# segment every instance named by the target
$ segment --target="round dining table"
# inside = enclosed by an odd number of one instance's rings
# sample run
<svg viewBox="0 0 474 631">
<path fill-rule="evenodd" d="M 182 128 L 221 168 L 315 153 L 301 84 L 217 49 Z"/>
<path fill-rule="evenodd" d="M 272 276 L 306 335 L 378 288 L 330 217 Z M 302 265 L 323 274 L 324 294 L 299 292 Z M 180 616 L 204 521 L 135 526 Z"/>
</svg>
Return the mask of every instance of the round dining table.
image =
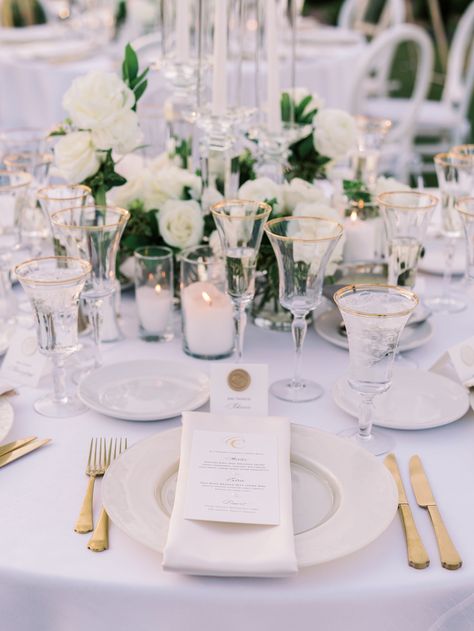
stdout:
<svg viewBox="0 0 474 631">
<path fill-rule="evenodd" d="M 414 431 L 389 430 L 414 517 L 432 564 L 421 571 L 408 566 L 402 524 L 397 516 L 381 536 L 365 548 L 341 559 L 304 569 L 285 579 L 195 577 L 162 571 L 160 555 L 129 537 L 111 523 L 109 550 L 97 554 L 87 549 L 88 536 L 73 532 L 87 482 L 85 469 L 91 436 L 127 436 L 129 446 L 152 435 L 179 426 L 180 418 L 149 422 L 122 421 L 90 411 L 72 418 L 55 419 L 37 415 L 32 402 L 52 385 L 44 378 L 39 389 L 20 387 L 12 401 L 15 421 L 5 442 L 31 435 L 52 439 L 50 444 L 0 469 L 0 628 L 4 631 L 222 631 L 303 630 L 466 631 L 474 628 L 474 415 L 471 409 L 462 419 L 436 428 Z M 320 338 L 309 329 L 303 354 L 303 373 L 321 383 L 326 391 L 320 399 L 306 403 L 288 403 L 269 396 L 269 414 L 289 417 L 290 421 L 335 434 L 354 425 L 355 420 L 336 406 L 330 393 L 334 384 L 348 369 L 348 352 Z M 177 313 L 174 340 L 165 344 L 140 341 L 133 294 L 123 294 L 121 324 L 124 340 L 104 345 L 105 365 L 133 359 L 174 360 L 208 371 L 211 363 L 184 355 Z M 414 453 L 421 457 L 446 524 L 464 563 L 461 568 L 453 572 L 442 568 L 428 513 L 416 505 L 408 477 L 408 460 Z M 404 355 L 427 371 L 448 348 L 474 335 L 474 298 L 466 310 L 456 314 L 434 314 L 430 320 L 434 335 L 425 345 Z M 249 324 L 246 331 L 244 362 L 269 364 L 270 381 L 289 375 L 294 352 L 291 334 L 259 329 Z M 441 289 L 440 276 L 420 275 L 418 286 L 424 296 Z M 101 499 L 101 481 L 97 480 L 93 506 L 97 517 Z"/>
</svg>

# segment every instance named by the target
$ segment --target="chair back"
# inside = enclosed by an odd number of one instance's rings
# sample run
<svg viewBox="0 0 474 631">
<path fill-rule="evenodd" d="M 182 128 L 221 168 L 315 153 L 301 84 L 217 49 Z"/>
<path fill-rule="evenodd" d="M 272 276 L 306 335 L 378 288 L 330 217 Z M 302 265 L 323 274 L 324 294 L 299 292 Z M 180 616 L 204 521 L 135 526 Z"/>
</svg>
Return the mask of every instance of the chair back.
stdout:
<svg viewBox="0 0 474 631">
<path fill-rule="evenodd" d="M 404 0 L 386 0 L 376 22 L 368 21 L 370 13 L 370 8 L 371 0 L 344 0 L 338 16 L 338 26 L 352 30 L 356 30 L 370 37 L 374 36 L 386 29 L 405 22 L 405 17 L 406 13 Z"/>
<path fill-rule="evenodd" d="M 366 113 L 370 98 L 370 85 L 379 67 L 379 61 L 381 56 L 387 55 L 393 58 L 399 45 L 403 43 L 413 43 L 417 51 L 417 61 L 416 76 L 411 96 L 406 101 L 403 118 L 395 121 L 388 137 L 388 142 L 411 142 L 413 138 L 417 114 L 420 107 L 427 96 L 431 81 L 434 61 L 433 45 L 429 37 L 423 29 L 417 26 L 409 24 L 402 24 L 385 31 L 369 44 L 366 50 L 362 55 L 355 69 L 351 86 L 350 105 L 352 114 L 361 114 Z M 391 119 L 390 102 L 398 99 L 383 99 L 387 104 L 387 110 L 383 115 Z"/>
<path fill-rule="evenodd" d="M 473 91 L 474 85 L 474 0 L 465 11 L 458 24 L 453 38 L 449 55 L 445 86 L 443 92 L 443 101 L 447 103 L 458 111 L 461 116 L 465 117 Z"/>
</svg>

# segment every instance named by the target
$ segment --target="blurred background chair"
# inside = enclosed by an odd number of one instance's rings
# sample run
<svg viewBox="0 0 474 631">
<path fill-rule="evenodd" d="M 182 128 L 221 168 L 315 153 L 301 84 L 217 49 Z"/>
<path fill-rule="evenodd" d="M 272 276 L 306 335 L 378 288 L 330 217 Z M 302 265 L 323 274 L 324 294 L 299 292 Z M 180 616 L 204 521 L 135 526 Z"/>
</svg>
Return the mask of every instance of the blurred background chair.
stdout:
<svg viewBox="0 0 474 631">
<path fill-rule="evenodd" d="M 352 30 L 356 30 L 368 36 L 374 36 L 386 29 L 396 25 L 404 23 L 406 14 L 404 0 L 385 0 L 381 7 L 372 10 L 370 0 L 345 0 L 341 7 L 338 17 L 338 26 L 344 28 Z"/>
</svg>

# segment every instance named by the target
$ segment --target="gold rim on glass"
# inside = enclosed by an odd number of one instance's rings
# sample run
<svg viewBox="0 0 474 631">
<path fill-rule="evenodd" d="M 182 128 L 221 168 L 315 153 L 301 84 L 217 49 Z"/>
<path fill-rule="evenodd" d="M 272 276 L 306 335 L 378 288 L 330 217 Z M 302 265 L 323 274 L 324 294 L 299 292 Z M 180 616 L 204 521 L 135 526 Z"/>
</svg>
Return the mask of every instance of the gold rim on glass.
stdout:
<svg viewBox="0 0 474 631">
<path fill-rule="evenodd" d="M 472 161 L 466 155 L 458 153 L 452 152 L 443 152 L 435 155 L 433 159 L 436 164 L 442 166 L 448 166 L 457 167 L 462 166 L 471 167 Z"/>
<path fill-rule="evenodd" d="M 387 191 L 377 196 L 376 201 L 377 204 L 390 208 L 390 207 L 408 211 L 412 210 L 417 211 L 429 210 L 435 207 L 439 202 L 438 198 L 433 195 L 426 193 L 415 191 Z M 423 206 L 409 205 L 405 205 L 398 203 L 390 203 L 384 200 L 392 195 L 403 196 L 414 196 L 419 199 L 424 198 L 429 202 L 428 204 Z"/>
<path fill-rule="evenodd" d="M 60 256 L 51 256 L 49 257 L 40 257 L 29 259 L 17 265 L 14 269 L 15 275 L 25 283 L 35 285 L 61 285 L 67 282 L 72 282 L 81 280 L 92 272 L 92 265 L 87 261 L 78 257 Z M 78 275 L 65 279 L 51 280 L 31 279 L 22 276 L 22 268 L 23 268 L 37 262 L 44 262 L 46 261 L 71 261 L 79 263 L 84 267 L 84 271 Z"/>
<path fill-rule="evenodd" d="M 388 317 L 401 317 L 409 314 L 416 308 L 419 303 L 419 299 L 417 295 L 409 290 L 397 286 L 386 284 L 352 284 L 341 288 L 335 293 L 333 297 L 336 304 L 340 310 L 355 315 L 365 317 L 387 318 Z M 367 313 L 348 307 L 341 305 L 340 301 L 343 296 L 350 293 L 354 293 L 367 290 L 373 290 L 384 289 L 395 290 L 395 292 L 413 300 L 414 304 L 411 308 L 399 312 L 391 313 Z"/>
<path fill-rule="evenodd" d="M 270 205 L 264 202 L 258 202 L 254 200 L 232 199 L 226 199 L 228 200 L 223 200 L 211 206 L 210 210 L 214 215 L 227 218 L 234 220 L 255 220 L 264 218 L 269 216 L 272 211 L 272 209 Z M 229 215 L 222 211 L 222 208 L 230 206 L 244 206 L 246 205 L 254 205 L 261 209 L 261 212 L 257 212 L 252 214 L 240 216 Z"/>
<path fill-rule="evenodd" d="M 4 185 L 0 185 L 0 192 L 5 192 L 16 189 L 23 188 L 29 186 L 32 180 L 32 176 L 24 171 L 12 171 L 0 170 L 0 177 L 4 176 L 13 177 L 11 176 L 18 177 L 24 181 L 14 184 Z"/>
<path fill-rule="evenodd" d="M 266 223 L 264 227 L 265 232 L 275 238 L 284 241 L 286 240 L 296 242 L 314 243 L 322 241 L 334 240 L 342 235 L 344 226 L 335 220 L 319 217 L 286 216 L 274 219 Z M 282 235 L 279 235 L 271 231 L 271 227 L 279 223 L 286 221 L 294 221 L 292 220 L 309 221 L 316 220 L 325 222 L 333 225 L 338 228 L 338 233 L 332 236 L 320 237 L 307 239 L 300 237 L 294 237 Z"/>
<path fill-rule="evenodd" d="M 39 199 L 49 201 L 72 201 L 88 195 L 92 193 L 92 190 L 87 186 L 79 184 L 75 185 L 60 184 L 56 184 L 40 188 L 35 196 Z M 73 189 L 78 191 L 78 195 L 74 196 L 68 197 L 54 197 L 47 194 L 47 191 L 52 191 L 66 188 Z M 80 190 L 83 195 L 79 195 Z"/>
<path fill-rule="evenodd" d="M 51 222 L 58 227 L 65 229 L 73 230 L 101 231 L 105 229 L 113 229 L 120 225 L 124 221 L 129 220 L 130 214 L 128 210 L 115 206 L 91 205 L 84 205 L 86 206 L 73 207 L 62 209 L 51 214 Z M 79 209 L 79 207 L 82 211 L 93 210 L 111 212 L 115 213 L 119 216 L 119 220 L 117 222 L 109 224 L 104 224 L 97 226 L 81 225 L 64 223 L 58 222 L 58 217 Z"/>
<path fill-rule="evenodd" d="M 474 197 L 470 196 L 466 196 L 468 197 L 463 197 L 458 199 L 455 203 L 455 208 L 460 214 L 474 219 Z M 467 202 L 472 202 L 473 206 L 473 210 L 468 210 L 466 209 L 461 206 Z"/>
<path fill-rule="evenodd" d="M 458 145 L 453 147 L 451 150 L 452 153 L 468 158 L 472 160 L 474 157 L 474 144 L 461 144 L 463 145 Z"/>
<path fill-rule="evenodd" d="M 368 127 L 377 127 L 383 131 L 387 130 L 388 132 L 392 126 L 392 120 L 382 117 L 373 117 L 360 114 L 354 117 L 355 119 L 357 128 L 360 129 L 359 122 L 364 124 Z"/>
<path fill-rule="evenodd" d="M 30 159 L 31 161 L 31 156 L 38 156 L 40 159 L 32 161 L 34 167 L 43 166 L 49 164 L 53 162 L 54 157 L 52 153 L 45 152 L 23 151 L 21 152 L 8 154 L 4 156 L 3 161 L 6 166 L 18 167 L 18 163 L 23 164 L 25 163 L 25 157 L 27 160 L 27 164 Z"/>
</svg>

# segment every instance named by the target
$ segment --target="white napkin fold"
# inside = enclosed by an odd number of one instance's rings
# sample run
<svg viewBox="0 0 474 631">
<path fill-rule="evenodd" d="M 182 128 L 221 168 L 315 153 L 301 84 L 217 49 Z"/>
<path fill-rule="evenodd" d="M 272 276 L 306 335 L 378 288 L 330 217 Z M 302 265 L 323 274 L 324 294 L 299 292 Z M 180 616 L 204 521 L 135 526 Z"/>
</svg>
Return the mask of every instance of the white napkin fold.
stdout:
<svg viewBox="0 0 474 631">
<path fill-rule="evenodd" d="M 182 432 L 180 462 L 175 499 L 167 540 L 163 555 L 163 568 L 167 570 L 199 575 L 224 576 L 257 576 L 262 577 L 283 576 L 297 572 L 292 515 L 292 497 L 290 463 L 290 424 L 288 419 L 277 417 L 253 417 L 225 416 L 194 412 L 184 412 L 182 418 Z M 280 502 L 280 524 L 275 526 L 211 522 L 184 519 L 186 489 L 193 434 L 194 430 L 242 432 L 276 435 L 278 446 L 278 467 Z"/>
</svg>

